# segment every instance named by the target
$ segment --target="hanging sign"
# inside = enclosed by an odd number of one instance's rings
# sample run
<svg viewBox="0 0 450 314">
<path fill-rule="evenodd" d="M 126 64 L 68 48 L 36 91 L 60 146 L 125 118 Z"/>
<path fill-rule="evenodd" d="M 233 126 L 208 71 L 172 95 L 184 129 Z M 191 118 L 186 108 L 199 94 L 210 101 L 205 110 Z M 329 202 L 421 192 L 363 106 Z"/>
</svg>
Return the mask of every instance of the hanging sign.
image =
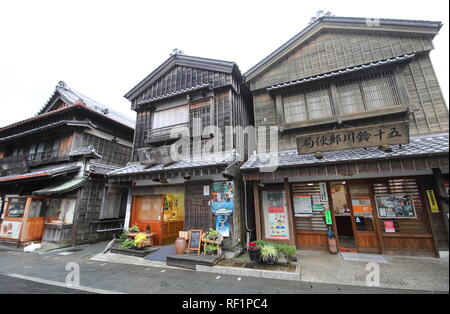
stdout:
<svg viewBox="0 0 450 314">
<path fill-rule="evenodd" d="M 356 148 L 361 148 L 386 145 L 405 144 L 409 143 L 409 122 L 396 122 L 364 127 L 351 128 L 303 135 L 297 137 L 297 142 L 298 154 L 305 154 L 319 152 L 333 151 Z"/>
<path fill-rule="evenodd" d="M 329 210 L 325 210 L 324 213 L 325 217 L 325 221 L 327 225 L 332 225 L 332 220 L 331 211 Z"/>
<path fill-rule="evenodd" d="M 439 207 L 433 190 L 426 190 L 426 192 L 430 206 L 431 212 L 436 213 L 440 212 L 439 211 Z"/>
<path fill-rule="evenodd" d="M 321 182 L 319 183 L 320 193 L 320 198 L 322 202 L 328 202 L 328 197 L 327 186 L 325 182 Z"/>
</svg>

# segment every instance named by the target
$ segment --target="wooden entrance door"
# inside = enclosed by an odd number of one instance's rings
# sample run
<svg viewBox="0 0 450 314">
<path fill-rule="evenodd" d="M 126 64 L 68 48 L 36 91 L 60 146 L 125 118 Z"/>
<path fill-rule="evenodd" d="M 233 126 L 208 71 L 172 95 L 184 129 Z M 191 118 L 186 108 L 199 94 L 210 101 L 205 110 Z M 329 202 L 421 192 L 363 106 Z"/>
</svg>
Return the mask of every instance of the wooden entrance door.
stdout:
<svg viewBox="0 0 450 314">
<path fill-rule="evenodd" d="M 373 253 L 381 253 L 381 249 L 377 232 L 376 225 L 375 208 L 369 183 L 360 181 L 354 181 L 350 182 L 347 182 L 347 194 L 348 204 L 350 205 L 354 231 L 355 231 L 355 236 L 358 248 L 358 252 Z"/>
<path fill-rule="evenodd" d="M 134 196 L 132 203 L 132 212 L 130 222 L 130 226 L 137 225 L 142 232 L 147 231 L 150 227 L 150 231 L 157 233 L 154 237 L 154 243 L 157 245 L 161 245 L 163 237 L 163 218 L 162 220 L 164 200 L 163 195 L 147 195 L 145 196 Z"/>
</svg>

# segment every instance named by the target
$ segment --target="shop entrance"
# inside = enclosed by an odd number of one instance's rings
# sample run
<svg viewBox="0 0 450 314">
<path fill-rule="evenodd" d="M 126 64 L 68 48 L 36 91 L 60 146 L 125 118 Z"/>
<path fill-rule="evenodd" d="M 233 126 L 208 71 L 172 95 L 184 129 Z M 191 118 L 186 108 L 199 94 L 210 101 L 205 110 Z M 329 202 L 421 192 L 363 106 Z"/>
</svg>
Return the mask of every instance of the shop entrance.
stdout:
<svg viewBox="0 0 450 314">
<path fill-rule="evenodd" d="M 170 243 L 173 243 L 178 235 L 179 231 L 183 230 L 184 220 L 184 194 L 160 194 L 157 195 L 133 196 L 133 202 L 132 213 L 130 221 L 130 226 L 137 225 L 141 232 L 155 232 L 154 240 L 156 245 L 162 245 Z"/>
<path fill-rule="evenodd" d="M 336 225 L 336 230 L 339 243 L 339 250 L 342 252 L 357 252 L 357 246 L 354 227 L 353 222 L 353 216 L 352 211 L 349 205 L 348 199 L 347 188 L 346 182 L 337 182 L 333 183 L 330 183 L 331 192 L 333 208 Z"/>
<path fill-rule="evenodd" d="M 336 224 L 336 231 L 339 244 L 339 248 L 341 252 L 353 252 L 380 253 L 381 251 L 375 225 L 375 221 L 372 198 L 369 184 L 365 182 L 353 181 L 345 181 L 341 182 L 332 182 L 330 185 L 334 215 Z"/>
</svg>

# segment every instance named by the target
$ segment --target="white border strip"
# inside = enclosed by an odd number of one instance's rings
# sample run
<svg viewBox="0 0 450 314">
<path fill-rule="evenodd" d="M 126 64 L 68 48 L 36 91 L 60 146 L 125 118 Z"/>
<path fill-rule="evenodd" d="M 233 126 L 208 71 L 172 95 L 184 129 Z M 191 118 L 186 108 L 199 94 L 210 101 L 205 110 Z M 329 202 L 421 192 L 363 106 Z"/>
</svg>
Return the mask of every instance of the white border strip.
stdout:
<svg viewBox="0 0 450 314">
<path fill-rule="evenodd" d="M 126 294 L 124 293 L 101 289 L 92 288 L 83 286 L 71 286 L 64 283 L 59 282 L 51 280 L 42 279 L 34 277 L 27 276 L 19 274 L 11 273 L 13 274 L 6 274 L 6 276 L 21 279 L 35 282 L 50 285 L 57 286 L 65 288 L 72 289 L 89 292 L 93 293 L 104 294 Z"/>
</svg>

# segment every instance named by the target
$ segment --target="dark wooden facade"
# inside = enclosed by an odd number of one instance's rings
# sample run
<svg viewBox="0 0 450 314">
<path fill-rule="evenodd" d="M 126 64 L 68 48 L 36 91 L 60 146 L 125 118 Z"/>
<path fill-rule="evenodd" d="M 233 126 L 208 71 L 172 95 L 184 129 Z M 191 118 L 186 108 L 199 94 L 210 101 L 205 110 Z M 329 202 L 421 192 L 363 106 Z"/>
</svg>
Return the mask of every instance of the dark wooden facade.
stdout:
<svg viewBox="0 0 450 314">
<path fill-rule="evenodd" d="M 201 148 L 216 140 L 210 136 L 202 133 L 206 127 L 214 126 L 224 135 L 227 129 L 239 126 L 244 128 L 253 125 L 251 95 L 236 64 L 231 62 L 188 56 L 176 52 L 160 66 L 124 96 L 132 102 L 132 108 L 137 114 L 133 159 L 135 169 L 120 171 L 110 175 L 111 182 L 141 186 L 130 189 L 134 198 L 155 195 L 155 201 L 159 202 L 156 196 L 161 195 L 183 194 L 184 200 L 184 221 L 178 226 L 179 230 L 199 229 L 206 230 L 216 223 L 210 207 L 211 195 L 205 193 L 206 186 L 210 187 L 213 182 L 234 182 L 234 212 L 232 216 L 231 234 L 226 240 L 226 246 L 235 247 L 244 239 L 244 231 L 240 224 L 240 218 L 243 208 L 238 194 L 240 185 L 240 178 L 234 174 L 228 175 L 231 169 L 238 168 L 239 162 L 233 156 L 238 134 L 233 135 L 232 142 L 227 142 L 216 134 L 217 143 L 214 148 L 217 152 L 217 145 L 223 153 L 224 159 L 208 162 L 208 156 L 202 156 Z M 189 147 L 192 154 L 179 162 L 150 162 L 141 151 L 156 151 L 165 147 L 169 147 L 179 138 L 170 138 L 170 131 L 178 127 L 185 127 L 189 132 Z M 157 243 L 171 242 L 178 233 L 169 232 L 161 215 L 159 221 Z M 143 202 L 133 201 L 130 215 L 132 224 L 138 204 L 148 204 L 149 200 Z M 201 147 L 194 145 L 194 138 L 199 139 Z M 174 117 L 186 114 L 185 120 Z M 163 114 L 172 110 L 175 114 Z M 167 236 L 168 231 L 173 237 Z M 242 161 L 247 157 L 242 155 Z M 142 189 L 147 191 L 142 195 Z M 198 118 L 199 124 L 194 123 Z"/>
<path fill-rule="evenodd" d="M 49 203 L 53 200 L 74 200 L 73 219 L 68 223 L 52 223 L 49 219 L 50 205 L 45 204 L 40 216 L 45 222 L 40 237 L 33 240 L 63 244 L 77 244 L 111 238 L 112 234 L 123 227 L 125 209 L 116 218 L 106 217 L 102 213 L 104 206 L 103 200 L 107 191 L 106 173 L 123 166 L 131 159 L 133 135 L 133 121 L 86 97 L 60 82 L 48 102 L 36 117 L 18 122 L 0 129 L 0 166 L 2 173 L 0 180 L 1 198 L 30 197 L 37 191 L 85 177 L 85 183 L 68 192 L 43 196 Z M 10 162 L 18 158 L 25 160 L 26 166 L 19 169 L 10 170 Z"/>
<path fill-rule="evenodd" d="M 245 75 L 253 95 L 255 122 L 256 127 L 278 126 L 278 151 L 280 158 L 275 171 L 263 172 L 253 166 L 258 158 L 249 161 L 243 168 L 244 180 L 253 182 L 255 197 L 255 214 L 257 225 L 257 238 L 266 238 L 262 192 L 266 190 L 284 191 L 290 234 L 285 241 L 303 249 L 328 249 L 327 230 L 321 215 L 307 218 L 295 217 L 293 195 L 313 193 L 307 188 L 319 182 L 324 183 L 330 193 L 331 183 L 344 182 L 348 185 L 364 182 L 367 186 L 366 198 L 372 200 L 374 228 L 371 232 L 358 231 L 355 222 L 350 225 L 356 241 L 356 250 L 360 252 L 392 253 L 436 255 L 439 250 L 448 250 L 448 205 L 440 201 L 439 212 L 431 212 L 425 192 L 429 188 L 438 194 L 438 184 L 443 192 L 443 182 L 448 182 L 448 135 L 435 154 L 424 154 L 419 150 L 407 156 L 394 155 L 383 158 L 354 158 L 334 152 L 320 155 L 321 161 L 311 154 L 299 161 L 284 156 L 297 154 L 297 136 L 341 129 L 352 129 L 384 123 L 408 121 L 411 140 L 422 134 L 438 137 L 448 132 L 448 111 L 428 54 L 433 48 L 432 40 L 442 26 L 439 22 L 383 20 L 375 27 L 361 18 L 321 17 L 248 71 Z M 381 219 L 375 212 L 375 196 L 379 194 L 391 194 L 393 190 L 413 194 L 417 217 L 413 219 Z M 262 152 L 269 151 L 270 139 L 268 127 L 265 137 L 258 137 L 259 149 L 263 148 Z M 333 213 L 333 232 L 337 234 L 335 205 L 330 194 L 328 204 Z M 394 222 L 395 234 L 383 229 L 387 220 Z M 433 175 L 434 170 L 444 173 L 439 182 Z M 351 205 L 354 197 L 348 191 L 346 203 Z M 357 219 L 352 208 L 350 218 Z M 395 190 L 397 179 L 401 188 Z"/>
</svg>

